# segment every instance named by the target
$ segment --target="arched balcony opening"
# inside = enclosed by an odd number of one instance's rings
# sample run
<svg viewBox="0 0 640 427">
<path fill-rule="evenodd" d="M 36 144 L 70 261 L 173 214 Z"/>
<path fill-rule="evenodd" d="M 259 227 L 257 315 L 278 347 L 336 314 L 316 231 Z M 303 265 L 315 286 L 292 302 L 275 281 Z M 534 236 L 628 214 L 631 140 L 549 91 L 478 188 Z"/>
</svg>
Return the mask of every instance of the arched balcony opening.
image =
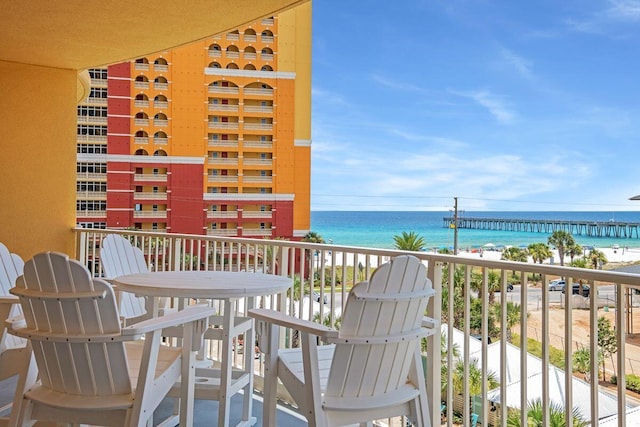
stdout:
<svg viewBox="0 0 640 427">
<path fill-rule="evenodd" d="M 159 149 L 155 151 L 153 155 L 156 156 L 167 156 L 167 152 L 165 150 Z"/>
<path fill-rule="evenodd" d="M 149 107 L 149 102 L 148 97 L 145 93 L 140 93 L 135 95 L 134 106 L 138 108 L 145 108 Z"/>
<path fill-rule="evenodd" d="M 162 95 L 158 95 L 154 97 L 154 102 L 168 102 L 168 100 L 166 96 Z"/>
<path fill-rule="evenodd" d="M 138 89 L 148 89 L 149 87 L 149 82 L 148 78 L 144 75 L 139 75 L 135 77 L 134 83 L 134 87 Z"/>
<path fill-rule="evenodd" d="M 243 69 L 246 70 L 256 70 L 256 67 L 252 64 L 246 64 Z"/>
<path fill-rule="evenodd" d="M 135 134 L 134 139 L 134 143 L 137 144 L 147 144 L 149 141 L 147 132 L 143 130 L 138 130 Z"/>
<path fill-rule="evenodd" d="M 256 31 L 255 30 L 251 28 L 247 28 L 246 30 L 245 28 L 244 34 L 247 35 L 256 35 Z"/>
<path fill-rule="evenodd" d="M 161 57 L 154 59 L 154 70 L 160 72 L 164 72 L 168 71 L 168 63 L 166 59 Z"/>
<path fill-rule="evenodd" d="M 154 133 L 154 143 L 157 144 L 167 144 L 168 142 L 168 137 L 166 133 L 162 131 L 158 131 Z"/>
<path fill-rule="evenodd" d="M 144 149 L 137 149 L 134 154 L 138 156 L 147 156 L 148 154 L 148 152 Z"/>
<path fill-rule="evenodd" d="M 135 116 L 136 119 L 148 119 L 148 114 L 144 112 L 137 112 Z"/>
<path fill-rule="evenodd" d="M 237 46 L 233 45 L 229 45 L 226 49 L 226 56 L 229 58 L 239 58 L 239 49 Z"/>
<path fill-rule="evenodd" d="M 168 88 L 168 81 L 165 77 L 161 76 L 159 76 L 154 79 L 154 88 L 158 90 L 167 90 Z"/>
<path fill-rule="evenodd" d="M 144 75 L 137 75 L 135 79 L 136 82 L 147 82 L 149 81 L 147 77 Z"/>
<path fill-rule="evenodd" d="M 230 63 L 225 67 L 228 69 L 239 69 L 238 65 L 234 63 Z"/>
<path fill-rule="evenodd" d="M 168 125 L 168 120 L 166 114 L 162 113 L 157 113 L 154 117 L 154 126 L 163 127 L 169 126 Z"/>
<path fill-rule="evenodd" d="M 273 50 L 270 48 L 266 47 L 262 49 L 261 52 L 260 56 L 262 60 L 269 61 L 273 60 Z"/>
<path fill-rule="evenodd" d="M 147 58 L 139 58 L 135 60 L 135 63 L 140 64 L 148 64 L 149 62 Z"/>
<path fill-rule="evenodd" d="M 154 116 L 154 120 L 167 120 L 167 118 L 166 114 L 162 113 L 159 113 Z"/>
<path fill-rule="evenodd" d="M 134 124 L 137 126 L 148 126 L 149 123 L 148 116 L 145 112 L 137 112 L 134 118 Z"/>
<path fill-rule="evenodd" d="M 208 56 L 211 57 L 221 57 L 222 53 L 221 54 L 222 50 L 219 44 L 214 43 L 209 46 L 208 51 Z"/>
<path fill-rule="evenodd" d="M 167 138 L 167 134 L 165 132 L 161 131 L 158 131 L 154 133 L 154 138 Z"/>
<path fill-rule="evenodd" d="M 138 101 L 148 101 L 148 96 L 146 94 L 142 93 L 135 95 L 135 100 Z"/>
<path fill-rule="evenodd" d="M 268 30 L 265 30 L 261 32 L 261 41 L 265 43 L 273 43 L 274 39 L 274 36 L 272 31 Z"/>
<path fill-rule="evenodd" d="M 246 53 L 254 53 L 254 54 L 256 53 L 256 49 L 255 48 L 251 46 L 247 46 L 244 51 Z"/>
<path fill-rule="evenodd" d="M 168 63 L 165 58 L 159 57 L 161 58 L 156 58 L 154 61 L 154 65 L 168 65 Z"/>
<path fill-rule="evenodd" d="M 164 77 L 163 76 L 159 76 L 154 79 L 154 83 L 168 83 L 168 80 Z"/>
<path fill-rule="evenodd" d="M 272 67 L 268 65 L 265 65 L 261 67 L 261 71 L 273 71 L 273 68 Z"/>
<path fill-rule="evenodd" d="M 148 133 L 146 131 L 142 130 L 138 130 L 135 134 L 135 137 L 138 138 L 148 138 Z"/>
<path fill-rule="evenodd" d="M 236 29 L 228 33 L 227 32 L 226 38 L 229 40 L 239 40 L 239 30 Z"/>
<path fill-rule="evenodd" d="M 217 62 L 214 61 L 214 62 L 209 63 L 208 67 L 211 68 L 221 68 L 221 65 Z"/>
<path fill-rule="evenodd" d="M 247 46 L 244 51 L 243 55 L 246 60 L 253 60 L 257 59 L 257 56 L 255 48 L 251 46 Z"/>
</svg>

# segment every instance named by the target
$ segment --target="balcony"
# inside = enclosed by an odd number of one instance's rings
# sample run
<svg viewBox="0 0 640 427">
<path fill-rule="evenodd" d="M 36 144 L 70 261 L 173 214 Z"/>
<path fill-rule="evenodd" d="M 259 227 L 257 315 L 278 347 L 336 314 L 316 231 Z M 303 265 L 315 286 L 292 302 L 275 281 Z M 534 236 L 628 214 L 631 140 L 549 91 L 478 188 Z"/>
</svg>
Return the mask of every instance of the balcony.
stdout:
<svg viewBox="0 0 640 427">
<path fill-rule="evenodd" d="M 154 108 L 159 109 L 164 109 L 168 108 L 168 102 L 166 101 L 160 101 L 154 100 L 153 103 Z"/>
<path fill-rule="evenodd" d="M 273 142 L 271 141 L 251 141 L 245 140 L 243 143 L 244 148 L 254 148 L 269 149 L 269 150 L 273 148 Z"/>
<path fill-rule="evenodd" d="M 211 164 L 232 165 L 238 166 L 238 158 L 236 157 L 227 158 L 219 157 L 208 157 L 208 163 Z"/>
<path fill-rule="evenodd" d="M 168 65 L 166 64 L 154 64 L 153 67 L 155 72 L 167 72 L 168 70 Z"/>
<path fill-rule="evenodd" d="M 273 113 L 273 106 L 250 105 L 244 105 L 243 109 L 245 113 Z"/>
<path fill-rule="evenodd" d="M 134 181 L 137 182 L 153 181 L 158 182 L 166 182 L 167 180 L 167 174 L 135 174 L 134 177 Z"/>
<path fill-rule="evenodd" d="M 246 166 L 270 166 L 273 164 L 273 160 L 271 159 L 248 158 L 244 158 L 243 163 Z"/>
<path fill-rule="evenodd" d="M 166 91 L 168 88 L 168 83 L 160 82 L 154 82 L 154 88 L 155 90 Z"/>
<path fill-rule="evenodd" d="M 273 89 L 267 88 L 244 88 L 244 94 L 247 95 L 253 95 L 264 96 L 269 97 L 273 95 Z"/>
<path fill-rule="evenodd" d="M 238 215 L 238 211 L 209 211 L 211 210 L 207 211 L 207 218 L 232 219 L 237 219 Z"/>
<path fill-rule="evenodd" d="M 245 122 L 242 127 L 246 130 L 263 131 L 272 131 L 273 129 L 273 124 L 271 123 L 249 123 Z"/>
<path fill-rule="evenodd" d="M 212 183 L 230 183 L 234 184 L 238 182 L 238 176 L 236 175 L 209 175 L 207 178 L 207 182 Z"/>
<path fill-rule="evenodd" d="M 134 200 L 166 200 L 167 198 L 167 193 L 144 192 L 143 192 L 135 192 L 134 195 Z"/>
<path fill-rule="evenodd" d="M 238 146 L 238 140 L 236 139 L 231 140 L 231 139 L 224 140 L 220 139 L 208 139 L 208 146 L 213 147 L 220 147 L 237 148 Z"/>
<path fill-rule="evenodd" d="M 208 122 L 208 128 L 211 129 L 218 129 L 233 130 L 237 130 L 238 128 L 239 123 L 237 122 L 210 122 L 212 121 Z"/>
<path fill-rule="evenodd" d="M 107 106 L 107 98 L 106 98 L 87 97 L 82 103 L 88 105 L 103 106 Z"/>
<path fill-rule="evenodd" d="M 524 263 L 421 252 L 411 252 L 427 265 L 427 274 L 441 298 L 434 299 L 427 309 L 428 315 L 442 320 L 443 338 L 429 337 L 426 348 L 441 348 L 441 356 L 426 359 L 428 397 L 433 409 L 433 425 L 440 425 L 441 400 L 447 426 L 455 426 L 453 413 L 464 414 L 462 422 L 468 426 L 471 412 L 478 416 L 480 425 L 500 425 L 499 419 L 506 420 L 508 411 L 526 407 L 531 400 L 540 399 L 543 413 L 548 413 L 551 399 L 562 408 L 562 414 L 571 426 L 572 410 L 592 425 L 636 425 L 631 419 L 640 407 L 625 391 L 625 377 L 638 369 L 636 334 L 639 323 L 633 315 L 640 302 L 634 291 L 640 289 L 640 275 L 540 264 Z M 300 278 L 299 297 L 287 299 L 287 312 L 309 319 L 337 316 L 343 308 L 350 289 L 357 282 L 367 280 L 380 264 L 404 252 L 400 251 L 287 241 L 228 237 L 237 234 L 237 229 L 207 230 L 207 235 L 179 235 L 122 231 L 117 233 L 130 235 L 145 252 L 151 265 L 179 268 L 178 260 L 194 245 L 212 255 L 203 258 L 199 269 L 237 271 L 271 271 L 276 264 L 280 274 L 296 275 Z M 615 372 L 618 383 L 603 390 L 598 381 L 583 382 L 584 374 L 573 373 L 573 356 L 582 345 L 592 354 L 598 354 L 598 317 L 608 316 L 615 326 L 613 335 L 618 351 L 604 361 L 607 379 Z M 76 258 L 85 263 L 97 256 L 97 243 L 108 231 L 77 229 L 79 248 Z M 541 285 L 556 277 L 566 277 L 568 281 L 590 285 L 592 292 L 590 299 L 578 295 L 568 298 Z M 585 367 L 590 378 L 597 378 L 602 367 L 595 357 Z M 256 388 L 260 389 L 264 368 L 260 360 L 256 365 Z M 313 289 L 326 304 L 307 304 Z M 405 426 L 405 420 L 384 420 L 384 425 Z M 290 345 L 292 331 L 285 331 L 285 344 Z M 513 292 L 507 292 L 507 281 L 516 282 Z M 472 335 L 487 337 L 491 334 L 493 341 L 475 339 Z M 489 332 L 489 323 L 505 326 Z M 243 234 L 268 231 L 243 229 Z M 440 363 L 457 368 L 440 370 Z M 215 349 L 209 349 L 212 359 L 216 359 Z M 314 286 L 314 279 L 325 286 Z M 517 304 L 515 313 L 509 303 Z M 489 303 L 492 298 L 500 304 Z M 301 264 L 298 260 L 312 260 Z"/>
<path fill-rule="evenodd" d="M 82 135 L 77 135 L 77 141 L 80 142 L 97 142 L 106 143 L 107 141 L 107 136 L 105 135 L 89 135 L 86 134 Z"/>
<path fill-rule="evenodd" d="M 246 183 L 270 183 L 274 180 L 272 176 L 257 176 L 245 175 L 242 180 Z"/>
<path fill-rule="evenodd" d="M 235 94 L 235 95 L 239 94 L 239 88 L 237 87 L 217 86 L 213 85 L 209 85 L 208 88 L 208 93 L 217 94 Z"/>
<path fill-rule="evenodd" d="M 168 120 L 166 119 L 154 119 L 154 126 L 159 127 L 167 127 L 168 125 Z"/>
<path fill-rule="evenodd" d="M 149 119 L 147 118 L 135 118 L 134 121 L 134 125 L 137 126 L 148 126 L 149 124 Z"/>
<path fill-rule="evenodd" d="M 158 219 L 166 219 L 167 217 L 167 211 L 134 211 L 133 213 L 133 217 L 137 219 L 151 219 L 149 218 Z"/>
<path fill-rule="evenodd" d="M 144 90 L 148 90 L 150 86 L 148 81 L 135 81 L 134 84 L 134 88 Z"/>
<path fill-rule="evenodd" d="M 208 111 L 215 111 L 234 112 L 238 112 L 240 107 L 236 104 L 214 104 L 210 103 L 209 105 L 208 103 Z"/>
<path fill-rule="evenodd" d="M 242 214 L 242 217 L 246 219 L 271 219 L 273 214 L 273 211 L 250 211 L 244 210 Z"/>
<path fill-rule="evenodd" d="M 77 122 L 80 123 L 98 124 L 102 125 L 106 125 L 107 123 L 107 117 L 97 116 L 78 116 L 77 118 Z"/>
</svg>

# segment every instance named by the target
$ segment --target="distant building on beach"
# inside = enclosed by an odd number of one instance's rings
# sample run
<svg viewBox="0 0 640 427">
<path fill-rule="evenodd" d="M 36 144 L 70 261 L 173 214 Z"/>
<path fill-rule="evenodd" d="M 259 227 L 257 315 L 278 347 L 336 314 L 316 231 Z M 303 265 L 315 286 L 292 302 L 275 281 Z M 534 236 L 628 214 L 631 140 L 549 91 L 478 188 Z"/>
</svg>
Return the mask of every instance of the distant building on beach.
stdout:
<svg viewBox="0 0 640 427">
<path fill-rule="evenodd" d="M 277 15 L 257 21 L 219 36 L 103 68 L 90 69 L 91 95 L 78 105 L 77 141 L 77 224 L 89 228 L 129 228 L 150 231 L 228 236 L 301 238 L 310 230 L 311 60 L 311 5 L 305 4 Z"/>
</svg>

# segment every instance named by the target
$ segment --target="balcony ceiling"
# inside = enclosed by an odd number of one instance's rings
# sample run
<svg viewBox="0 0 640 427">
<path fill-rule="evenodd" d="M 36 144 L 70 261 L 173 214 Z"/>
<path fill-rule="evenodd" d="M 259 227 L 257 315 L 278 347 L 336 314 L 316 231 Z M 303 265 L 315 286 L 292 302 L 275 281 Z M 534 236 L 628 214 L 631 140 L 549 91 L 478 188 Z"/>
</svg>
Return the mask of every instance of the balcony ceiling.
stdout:
<svg viewBox="0 0 640 427">
<path fill-rule="evenodd" d="M 293 6 L 304 3 L 309 0 L 186 0 L 182 1 L 166 0 L 113 0 L 97 2 L 74 0 L 55 1 L 49 0 L 0 0 L 1 13 L 0 18 L 0 60 L 5 61 L 59 68 L 81 70 L 139 57 L 225 32 L 260 18 L 270 16 Z"/>
</svg>

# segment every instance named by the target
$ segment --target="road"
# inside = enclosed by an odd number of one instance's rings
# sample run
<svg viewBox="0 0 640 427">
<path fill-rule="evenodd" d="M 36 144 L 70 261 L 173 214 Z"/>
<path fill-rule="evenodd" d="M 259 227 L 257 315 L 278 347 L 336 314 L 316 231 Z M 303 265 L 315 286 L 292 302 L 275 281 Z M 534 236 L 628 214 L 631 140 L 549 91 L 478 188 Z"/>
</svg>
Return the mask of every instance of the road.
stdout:
<svg viewBox="0 0 640 427">
<path fill-rule="evenodd" d="M 527 292 L 527 304 L 530 309 L 540 309 L 542 302 L 542 288 L 529 286 Z M 598 287 L 598 298 L 610 301 L 612 306 L 615 304 L 615 289 L 613 285 L 603 285 Z M 513 291 L 507 293 L 507 300 L 513 302 L 520 304 L 521 300 L 521 285 L 515 285 Z M 549 304 L 560 304 L 563 296 L 563 293 L 559 291 L 549 291 L 548 296 L 548 300 Z M 496 300 L 500 298 L 498 293 Z"/>
</svg>

